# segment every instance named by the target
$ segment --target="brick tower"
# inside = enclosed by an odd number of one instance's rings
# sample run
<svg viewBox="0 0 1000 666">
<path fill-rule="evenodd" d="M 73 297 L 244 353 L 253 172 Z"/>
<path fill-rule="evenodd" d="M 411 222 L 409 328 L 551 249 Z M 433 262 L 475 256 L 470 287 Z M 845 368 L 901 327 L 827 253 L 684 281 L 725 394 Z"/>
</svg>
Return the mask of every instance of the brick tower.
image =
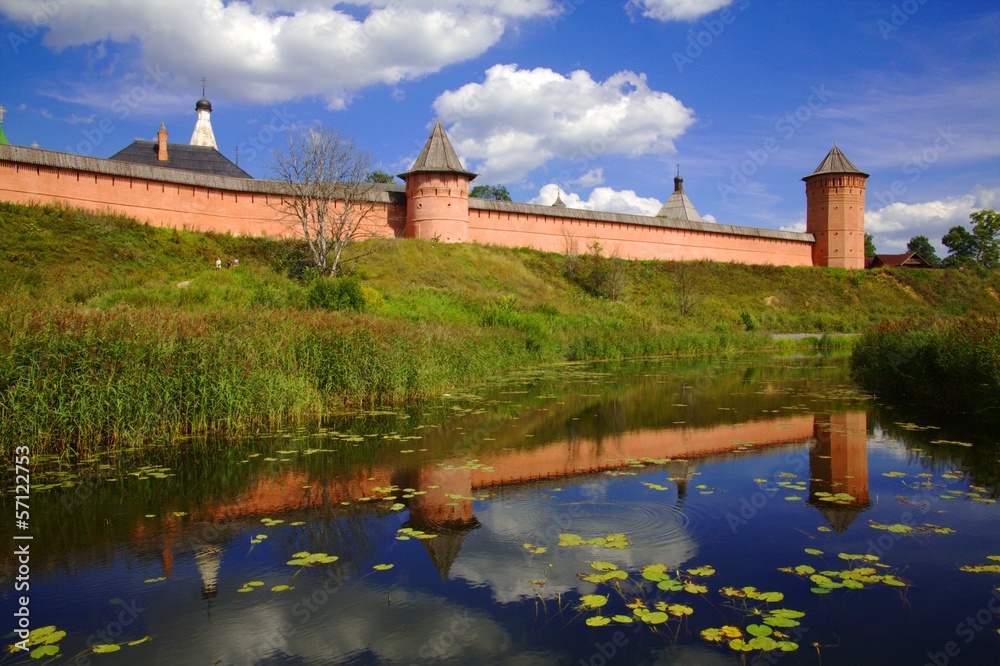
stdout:
<svg viewBox="0 0 1000 666">
<path fill-rule="evenodd" d="M 420 238 L 445 242 L 467 242 L 469 221 L 469 183 L 478 175 L 465 170 L 440 122 L 437 122 L 422 151 L 409 171 L 399 175 L 406 183 L 407 214 L 405 235 L 409 238 Z"/>
<path fill-rule="evenodd" d="M 870 176 L 857 169 L 835 144 L 833 148 L 813 173 L 803 178 L 806 184 L 807 210 L 806 231 L 813 234 L 816 240 L 813 250 L 813 265 L 857 269 L 863 269 L 865 264 L 864 220 L 866 179 Z"/>
</svg>

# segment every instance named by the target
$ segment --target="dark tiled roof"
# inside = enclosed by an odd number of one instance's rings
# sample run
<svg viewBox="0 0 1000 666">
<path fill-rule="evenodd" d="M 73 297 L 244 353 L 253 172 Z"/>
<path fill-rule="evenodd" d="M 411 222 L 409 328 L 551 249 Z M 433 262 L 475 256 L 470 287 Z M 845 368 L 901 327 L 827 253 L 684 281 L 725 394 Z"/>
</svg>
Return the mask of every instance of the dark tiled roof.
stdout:
<svg viewBox="0 0 1000 666">
<path fill-rule="evenodd" d="M 817 168 L 810 176 L 806 176 L 803 180 L 813 176 L 825 174 L 854 173 L 868 177 L 869 175 L 859 170 L 843 153 L 835 144 L 834 146 Z"/>
<path fill-rule="evenodd" d="M 411 167 L 409 171 L 398 176 L 405 179 L 406 175 L 422 172 L 439 173 L 458 173 L 475 178 L 476 174 L 466 171 L 452 145 L 440 121 L 438 121 L 432 131 L 420 154 Z"/>
<path fill-rule="evenodd" d="M 171 143 L 167 144 L 168 161 L 159 161 L 157 155 L 158 142 L 152 141 L 137 140 L 108 159 L 112 160 L 142 165 L 177 169 L 202 174 L 234 178 L 253 179 L 250 175 L 221 154 L 218 150 L 210 147 Z"/>
</svg>

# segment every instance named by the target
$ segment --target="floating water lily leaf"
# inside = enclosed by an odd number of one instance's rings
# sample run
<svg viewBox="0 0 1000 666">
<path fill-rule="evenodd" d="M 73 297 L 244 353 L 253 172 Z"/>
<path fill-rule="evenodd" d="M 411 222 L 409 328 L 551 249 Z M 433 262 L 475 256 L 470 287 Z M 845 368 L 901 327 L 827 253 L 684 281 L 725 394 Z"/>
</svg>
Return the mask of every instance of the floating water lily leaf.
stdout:
<svg viewBox="0 0 1000 666">
<path fill-rule="evenodd" d="M 156 577 L 158 578 L 153 578 L 147 579 L 143 582 L 148 583 L 152 583 L 161 582 L 166 580 L 166 577 Z"/>
<path fill-rule="evenodd" d="M 659 582 L 665 580 L 669 577 L 666 572 L 668 568 L 665 564 L 652 564 L 645 567 L 641 570 L 642 577 L 653 582 Z"/>
<path fill-rule="evenodd" d="M 986 573 L 1000 573 L 1000 564 L 995 565 L 980 565 L 976 566 L 968 565 L 961 565 L 960 570 L 965 572 Z"/>
<path fill-rule="evenodd" d="M 755 624 L 749 624 L 746 628 L 746 632 L 756 637 L 761 637 L 770 636 L 773 632 L 770 626 Z"/>
<path fill-rule="evenodd" d="M 818 526 L 816 530 L 822 532 L 827 533 L 832 532 L 832 528 L 825 526 Z"/>
<path fill-rule="evenodd" d="M 654 611 L 643 614 L 640 618 L 644 623 L 654 625 L 663 624 L 669 620 L 667 613 L 660 611 Z"/>
<path fill-rule="evenodd" d="M 708 628 L 700 632 L 700 636 L 705 640 L 711 642 L 721 642 L 723 639 L 723 635 L 721 629 L 717 628 Z"/>
<path fill-rule="evenodd" d="M 594 609 L 602 607 L 608 603 L 608 596 L 598 595 L 583 595 L 580 600 L 581 603 L 579 607 L 581 609 Z"/>
<path fill-rule="evenodd" d="M 669 614 L 680 617 L 692 615 L 695 610 L 689 606 L 678 604 L 671 604 L 666 608 Z"/>
<path fill-rule="evenodd" d="M 614 621 L 623 624 L 629 624 L 633 622 L 633 618 L 629 616 L 625 615 L 618 614 L 613 616 L 612 619 Z"/>
<path fill-rule="evenodd" d="M 683 591 L 693 594 L 704 594 L 708 592 L 708 588 L 705 586 L 696 584 L 692 582 L 685 582 L 683 585 Z"/>
<path fill-rule="evenodd" d="M 602 616 L 595 616 L 593 617 L 587 618 L 586 623 L 589 626 L 604 626 L 610 624 L 611 620 L 610 618 Z"/>
<path fill-rule="evenodd" d="M 139 639 L 128 641 L 125 645 L 131 646 L 135 646 L 152 640 L 151 637 L 147 635 Z"/>
<path fill-rule="evenodd" d="M 740 652 L 748 652 L 753 651 L 753 648 L 745 641 L 741 638 L 740 638 L 729 641 L 729 646 L 732 650 Z"/>
<path fill-rule="evenodd" d="M 30 656 L 34 659 L 40 659 L 49 656 L 58 656 L 60 649 L 58 645 L 43 645 L 36 648 L 30 652 Z"/>
<path fill-rule="evenodd" d="M 822 555 L 825 553 L 821 550 L 812 548 L 807 548 L 803 550 L 806 554 L 815 555 Z"/>
<path fill-rule="evenodd" d="M 307 552 L 302 552 L 294 554 L 294 559 L 287 562 L 288 565 L 297 566 L 312 566 L 316 564 L 325 564 L 334 562 L 338 560 L 339 556 L 332 556 L 325 553 L 315 553 L 311 554 Z"/>
<path fill-rule="evenodd" d="M 667 579 L 660 581 L 656 586 L 661 590 L 671 592 L 683 590 L 684 586 L 679 580 L 667 578 Z"/>
<path fill-rule="evenodd" d="M 781 627 L 785 628 L 797 626 L 801 623 L 794 619 L 773 615 L 769 615 L 763 619 L 763 622 L 769 626 L 776 627 Z"/>
<path fill-rule="evenodd" d="M 899 534 L 909 534 L 914 531 L 912 527 L 904 524 L 881 524 L 871 520 L 867 521 L 871 528 Z"/>
<path fill-rule="evenodd" d="M 379 571 L 383 571 L 391 569 L 394 567 L 394 564 L 388 563 L 390 564 L 377 564 L 373 566 L 373 569 Z"/>
<path fill-rule="evenodd" d="M 121 647 L 120 644 L 110 643 L 108 644 L 98 644 L 94 645 L 92 649 L 94 653 L 99 654 L 106 653 L 110 653 L 120 651 Z"/>
<path fill-rule="evenodd" d="M 283 585 L 276 585 L 271 588 L 271 592 L 279 593 L 282 592 L 294 589 L 294 586 L 292 586 L 281 584 Z"/>
<path fill-rule="evenodd" d="M 705 565 L 703 566 L 688 570 L 688 573 L 695 576 L 706 577 L 710 576 L 715 574 L 716 570 L 710 565 Z"/>
<path fill-rule="evenodd" d="M 618 566 L 613 563 L 604 561 L 593 561 L 590 566 L 594 569 L 598 571 L 613 571 L 618 569 Z"/>
</svg>

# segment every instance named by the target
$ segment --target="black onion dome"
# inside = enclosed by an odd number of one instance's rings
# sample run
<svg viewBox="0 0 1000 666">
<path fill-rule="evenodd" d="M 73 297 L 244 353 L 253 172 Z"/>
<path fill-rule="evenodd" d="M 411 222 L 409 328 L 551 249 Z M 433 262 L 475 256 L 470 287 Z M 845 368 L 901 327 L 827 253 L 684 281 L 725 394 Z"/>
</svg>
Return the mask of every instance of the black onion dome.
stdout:
<svg viewBox="0 0 1000 666">
<path fill-rule="evenodd" d="M 207 98 L 203 97 L 197 101 L 195 109 L 198 111 L 207 110 L 205 111 L 212 112 L 212 107 L 211 102 Z"/>
</svg>

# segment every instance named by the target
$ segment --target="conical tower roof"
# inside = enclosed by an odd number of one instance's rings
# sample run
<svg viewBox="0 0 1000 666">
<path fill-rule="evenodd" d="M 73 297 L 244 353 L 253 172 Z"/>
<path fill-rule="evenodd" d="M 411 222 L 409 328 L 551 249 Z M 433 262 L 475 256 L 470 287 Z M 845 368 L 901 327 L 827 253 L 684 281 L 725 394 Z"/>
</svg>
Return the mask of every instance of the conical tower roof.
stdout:
<svg viewBox="0 0 1000 666">
<path fill-rule="evenodd" d="M 398 176 L 403 179 L 408 175 L 416 173 L 456 173 L 468 176 L 472 180 L 478 175 L 465 170 L 446 133 L 440 121 L 437 121 L 431 133 L 420 154 L 408 171 Z"/>
<path fill-rule="evenodd" d="M 567 208 L 566 204 L 565 204 L 561 198 L 561 194 L 557 194 L 557 198 L 551 205 L 551 207 L 560 208 Z"/>
<path fill-rule="evenodd" d="M 803 178 L 805 180 L 813 176 L 827 174 L 853 173 L 867 177 L 870 175 L 859 170 L 844 154 L 835 143 L 833 147 L 824 159 L 812 174 Z"/>
<path fill-rule="evenodd" d="M 675 187 L 674 191 L 657 214 L 656 217 L 660 217 L 679 220 L 697 222 L 704 222 L 692 203 L 683 190 L 683 179 L 680 175 L 678 169 L 678 173 L 674 180 Z"/>
</svg>

